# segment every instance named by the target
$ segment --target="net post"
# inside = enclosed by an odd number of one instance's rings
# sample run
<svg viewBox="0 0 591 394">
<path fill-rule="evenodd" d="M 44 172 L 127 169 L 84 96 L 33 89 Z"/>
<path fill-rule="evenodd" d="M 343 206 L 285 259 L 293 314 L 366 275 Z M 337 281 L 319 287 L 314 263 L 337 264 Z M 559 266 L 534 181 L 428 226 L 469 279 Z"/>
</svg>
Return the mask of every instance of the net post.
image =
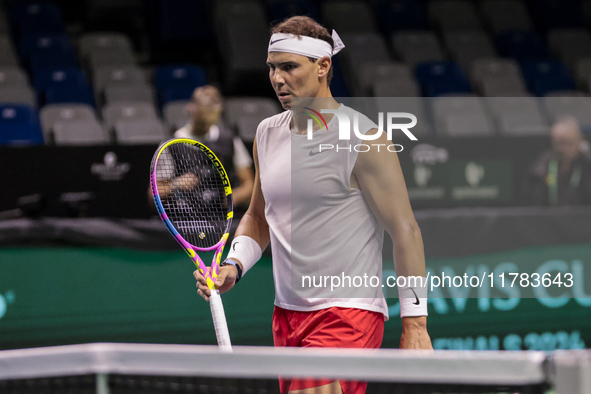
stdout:
<svg viewBox="0 0 591 394">
<path fill-rule="evenodd" d="M 104 373 L 97 373 L 96 376 L 96 394 L 110 394 L 110 390 L 108 382 L 108 374 Z"/>
</svg>

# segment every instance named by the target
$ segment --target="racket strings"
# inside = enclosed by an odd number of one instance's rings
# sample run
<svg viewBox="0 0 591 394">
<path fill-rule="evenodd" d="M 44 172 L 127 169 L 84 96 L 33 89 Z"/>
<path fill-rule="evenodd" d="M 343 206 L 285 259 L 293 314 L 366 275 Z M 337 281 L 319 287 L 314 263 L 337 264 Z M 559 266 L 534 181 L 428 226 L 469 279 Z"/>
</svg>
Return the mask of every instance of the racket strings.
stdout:
<svg viewBox="0 0 591 394">
<path fill-rule="evenodd" d="M 232 208 L 230 199 L 226 196 L 224 182 L 211 159 L 198 147 L 184 143 L 177 143 L 165 148 L 157 164 L 157 174 L 158 182 L 167 185 L 168 195 L 162 201 L 163 207 L 174 227 L 185 240 L 197 247 L 206 248 L 216 245 L 227 230 L 228 221 L 227 217 Z"/>
</svg>

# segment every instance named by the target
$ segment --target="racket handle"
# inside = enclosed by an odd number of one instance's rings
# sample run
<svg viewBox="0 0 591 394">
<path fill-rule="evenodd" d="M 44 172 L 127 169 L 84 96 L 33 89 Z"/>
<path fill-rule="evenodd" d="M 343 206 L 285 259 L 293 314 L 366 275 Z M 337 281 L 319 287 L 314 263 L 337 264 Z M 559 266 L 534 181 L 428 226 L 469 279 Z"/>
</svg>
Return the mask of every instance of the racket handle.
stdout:
<svg viewBox="0 0 591 394">
<path fill-rule="evenodd" d="M 212 289 L 209 301 L 215 329 L 218 345 L 221 351 L 231 352 L 232 348 L 228 328 L 220 293 L 217 289 Z"/>
</svg>

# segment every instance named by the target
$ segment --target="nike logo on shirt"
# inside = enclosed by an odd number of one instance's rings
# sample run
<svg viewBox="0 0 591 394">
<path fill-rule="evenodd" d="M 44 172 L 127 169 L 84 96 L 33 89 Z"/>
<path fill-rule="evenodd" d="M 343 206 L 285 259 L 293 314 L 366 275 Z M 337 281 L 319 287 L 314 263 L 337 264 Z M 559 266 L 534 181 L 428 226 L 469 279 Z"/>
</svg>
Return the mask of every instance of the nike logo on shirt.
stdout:
<svg viewBox="0 0 591 394">
<path fill-rule="evenodd" d="M 320 153 L 322 153 L 322 151 L 316 151 L 316 152 L 312 150 L 309 152 L 309 156 L 312 157 Z"/>
<path fill-rule="evenodd" d="M 416 293 L 415 293 L 414 289 L 410 288 L 414 295 L 415 295 L 416 300 L 417 301 L 412 303 L 415 305 L 419 305 L 420 303 L 419 299 Z"/>
<path fill-rule="evenodd" d="M 322 150 L 316 151 L 312 150 L 309 152 L 309 156 L 312 157 L 321 153 L 323 153 L 331 150 L 329 149 L 324 149 L 326 150 Z"/>
</svg>

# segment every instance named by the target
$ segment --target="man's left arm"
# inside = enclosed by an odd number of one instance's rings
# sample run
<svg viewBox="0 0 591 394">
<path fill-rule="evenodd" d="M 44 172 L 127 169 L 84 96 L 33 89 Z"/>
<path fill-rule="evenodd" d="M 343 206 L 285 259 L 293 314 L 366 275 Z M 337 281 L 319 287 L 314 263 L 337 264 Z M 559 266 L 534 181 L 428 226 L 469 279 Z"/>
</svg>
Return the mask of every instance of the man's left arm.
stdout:
<svg viewBox="0 0 591 394">
<path fill-rule="evenodd" d="M 394 246 L 394 259 L 397 276 L 426 276 L 425 260 L 421 233 L 412 211 L 403 175 L 398 158 L 397 153 L 388 151 L 386 147 L 392 144 L 387 138 L 386 134 L 382 133 L 381 137 L 372 142 L 371 149 L 367 152 L 360 152 L 353 170 L 353 174 L 364 196 L 376 218 L 392 238 Z M 426 323 L 427 319 L 425 315 L 414 317 L 403 317 L 403 332 L 399 348 L 414 349 L 432 349 L 431 341 L 427 331 Z M 374 134 L 376 130 L 371 130 L 366 134 Z"/>
</svg>

